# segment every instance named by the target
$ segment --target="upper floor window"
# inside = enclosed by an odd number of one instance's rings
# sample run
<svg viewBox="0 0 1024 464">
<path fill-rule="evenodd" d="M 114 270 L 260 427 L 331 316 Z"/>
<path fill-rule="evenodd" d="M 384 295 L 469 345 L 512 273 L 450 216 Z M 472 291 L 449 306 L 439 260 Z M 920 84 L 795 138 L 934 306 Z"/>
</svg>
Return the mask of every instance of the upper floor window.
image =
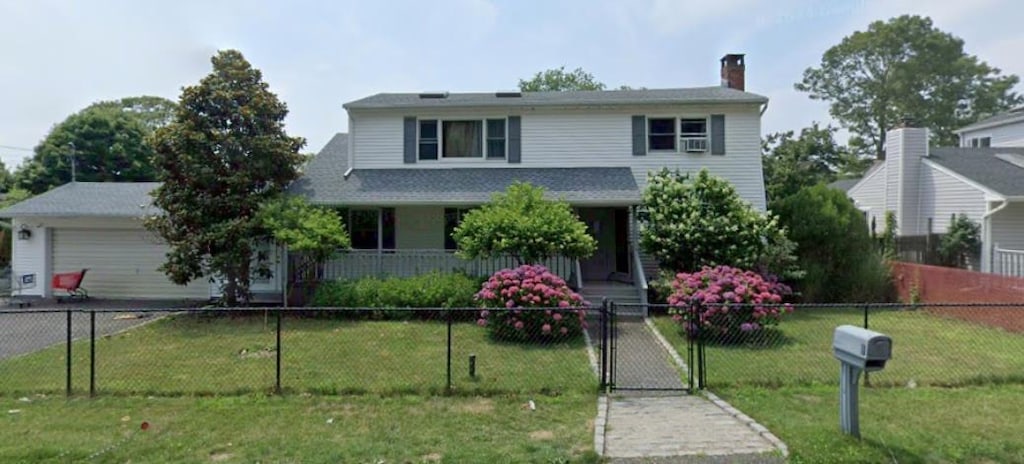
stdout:
<svg viewBox="0 0 1024 464">
<path fill-rule="evenodd" d="M 663 151 L 704 152 L 708 151 L 708 120 L 704 118 L 676 118 L 652 117 L 647 119 L 648 125 L 648 151 Z"/>
<path fill-rule="evenodd" d="M 422 160 L 436 160 L 440 158 L 497 158 L 504 159 L 506 155 L 506 119 L 470 120 L 448 120 L 426 119 L 419 121 L 418 158 Z"/>
<path fill-rule="evenodd" d="M 648 118 L 648 138 L 649 150 L 654 151 L 663 150 L 676 151 L 676 134 L 675 130 L 676 118 Z"/>
<path fill-rule="evenodd" d="M 977 138 L 971 138 L 971 146 L 976 148 L 979 147 L 991 147 L 991 137 L 979 137 Z"/>
</svg>

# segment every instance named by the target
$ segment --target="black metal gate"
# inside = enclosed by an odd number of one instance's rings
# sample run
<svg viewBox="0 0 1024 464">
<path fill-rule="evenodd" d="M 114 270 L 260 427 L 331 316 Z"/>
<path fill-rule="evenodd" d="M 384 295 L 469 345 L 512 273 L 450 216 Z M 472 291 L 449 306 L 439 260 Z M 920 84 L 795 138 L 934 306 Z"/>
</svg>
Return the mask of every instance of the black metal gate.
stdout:
<svg viewBox="0 0 1024 464">
<path fill-rule="evenodd" d="M 691 392 L 704 387 L 704 348 L 698 337 L 688 337 L 685 353 L 678 353 L 684 365 L 681 372 L 678 360 L 653 334 L 643 317 L 635 314 L 645 314 L 653 308 L 649 305 L 621 305 L 611 301 L 603 301 L 600 312 L 600 375 L 602 389 L 610 391 L 686 391 Z M 626 309 L 634 310 L 624 315 Z"/>
</svg>

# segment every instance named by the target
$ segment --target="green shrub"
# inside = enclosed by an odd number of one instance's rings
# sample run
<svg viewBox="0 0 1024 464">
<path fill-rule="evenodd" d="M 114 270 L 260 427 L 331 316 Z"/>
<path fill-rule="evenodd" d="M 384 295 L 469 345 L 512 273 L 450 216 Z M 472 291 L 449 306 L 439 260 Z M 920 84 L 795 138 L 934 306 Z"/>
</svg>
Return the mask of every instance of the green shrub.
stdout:
<svg viewBox="0 0 1024 464">
<path fill-rule="evenodd" d="M 879 254 L 871 238 L 863 215 L 841 191 L 819 185 L 801 189 L 798 193 L 776 202 L 774 212 L 779 215 L 780 222 L 788 229 L 790 238 L 797 243 L 797 252 L 801 266 L 807 272 L 796 286 L 804 302 L 844 302 L 887 301 L 892 298 L 890 270 Z"/>
<path fill-rule="evenodd" d="M 980 255 L 981 249 L 980 225 L 963 214 L 953 216 L 946 233 L 942 236 L 939 246 L 939 253 L 942 266 L 964 267 L 971 258 L 975 259 Z"/>
<path fill-rule="evenodd" d="M 695 272 L 706 266 L 726 265 L 750 269 L 761 267 L 775 267 L 766 270 L 776 274 L 789 273 L 793 261 L 777 254 L 786 252 L 785 231 L 773 216 L 761 213 L 741 198 L 735 189 L 727 180 L 712 175 L 704 168 L 695 176 L 665 169 L 649 177 L 648 185 L 643 194 L 643 211 L 641 215 L 640 245 L 643 250 L 658 260 L 661 268 L 675 272 Z"/>
<path fill-rule="evenodd" d="M 385 278 L 368 277 L 356 280 L 342 280 L 321 284 L 317 289 L 311 301 L 310 306 L 322 307 L 379 308 L 467 308 L 477 306 L 473 299 L 483 279 L 460 273 L 449 273 L 433 272 L 412 277 L 404 278 L 391 277 Z M 407 312 L 397 312 L 395 314 L 410 314 Z"/>
</svg>

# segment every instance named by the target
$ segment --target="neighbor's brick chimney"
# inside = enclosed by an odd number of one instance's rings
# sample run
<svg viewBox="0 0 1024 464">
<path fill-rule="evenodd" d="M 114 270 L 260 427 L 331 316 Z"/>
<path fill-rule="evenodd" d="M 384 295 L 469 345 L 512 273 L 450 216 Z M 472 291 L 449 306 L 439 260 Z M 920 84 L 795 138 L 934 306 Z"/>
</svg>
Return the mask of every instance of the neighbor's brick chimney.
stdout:
<svg viewBox="0 0 1024 464">
<path fill-rule="evenodd" d="M 744 54 L 727 54 L 721 60 L 721 86 L 738 90 L 745 91 L 745 65 Z"/>
</svg>

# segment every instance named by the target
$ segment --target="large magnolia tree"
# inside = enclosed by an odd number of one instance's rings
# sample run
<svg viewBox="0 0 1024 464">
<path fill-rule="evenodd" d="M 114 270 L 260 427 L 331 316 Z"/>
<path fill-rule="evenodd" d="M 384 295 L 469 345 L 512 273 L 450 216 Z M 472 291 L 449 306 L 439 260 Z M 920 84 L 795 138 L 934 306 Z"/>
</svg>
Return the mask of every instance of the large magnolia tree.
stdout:
<svg viewBox="0 0 1024 464">
<path fill-rule="evenodd" d="M 289 136 L 283 127 L 288 108 L 270 91 L 259 70 L 252 67 L 238 51 L 228 50 L 217 53 L 212 59 L 213 70 L 196 85 L 184 88 L 172 122 L 156 131 L 153 140 L 159 180 L 164 183 L 155 192 L 155 203 L 164 213 L 147 220 L 147 225 L 165 239 L 171 248 L 162 269 L 176 284 L 184 285 L 196 278 L 223 278 L 223 301 L 229 306 L 248 300 L 250 277 L 268 272 L 257 252 L 259 243 L 270 235 L 258 214 L 268 201 L 279 197 L 287 185 L 299 176 L 299 167 L 304 158 L 299 152 L 305 143 L 302 138 Z"/>
</svg>

